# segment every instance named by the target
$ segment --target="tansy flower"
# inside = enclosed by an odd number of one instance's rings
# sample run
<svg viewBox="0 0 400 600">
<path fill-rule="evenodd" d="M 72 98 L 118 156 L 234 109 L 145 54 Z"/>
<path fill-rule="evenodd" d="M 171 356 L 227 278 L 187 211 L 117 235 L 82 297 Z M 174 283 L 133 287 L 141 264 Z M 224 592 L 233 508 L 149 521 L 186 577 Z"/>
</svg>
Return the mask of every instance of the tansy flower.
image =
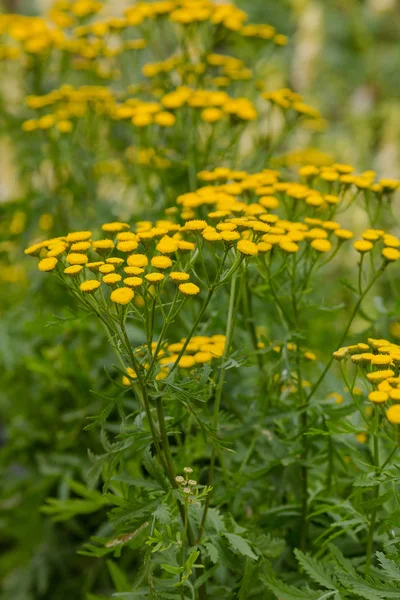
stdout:
<svg viewBox="0 0 400 600">
<path fill-rule="evenodd" d="M 137 375 L 134 370 L 130 367 L 128 367 L 127 370 L 127 375 L 123 376 L 122 381 L 123 385 L 128 386 L 132 385 L 131 384 L 131 379 L 136 379 L 137 377 Z"/>
<path fill-rule="evenodd" d="M 220 234 L 220 239 L 224 240 L 223 241 L 230 242 L 237 241 L 235 240 L 240 239 L 240 235 L 238 232 L 234 231 L 222 231 Z"/>
<path fill-rule="evenodd" d="M 114 248 L 114 241 L 105 239 L 103 240 L 94 241 L 92 244 L 93 249 L 99 253 L 102 254 L 102 253 L 106 253 Z"/>
<path fill-rule="evenodd" d="M 204 109 L 201 113 L 201 117 L 204 122 L 210 123 L 214 123 L 222 119 L 224 115 L 223 111 L 217 108 L 212 107 Z"/>
<path fill-rule="evenodd" d="M 179 241 L 178 242 L 178 250 L 183 251 L 191 251 L 195 249 L 195 245 L 194 243 L 183 240 Z"/>
<path fill-rule="evenodd" d="M 256 244 L 255 243 L 248 240 L 240 240 L 237 245 L 237 248 L 242 254 L 246 255 L 253 256 L 258 254 L 258 249 Z"/>
<path fill-rule="evenodd" d="M 334 233 L 339 239 L 340 240 L 346 240 L 350 239 L 355 235 L 349 230 L 339 228 L 341 229 L 335 229 Z"/>
<path fill-rule="evenodd" d="M 117 257 L 109 257 L 111 258 L 107 258 L 105 262 L 108 264 L 112 264 L 112 265 L 116 266 L 120 265 L 124 263 L 124 259 Z"/>
<path fill-rule="evenodd" d="M 170 258 L 166 256 L 156 256 L 151 259 L 151 265 L 156 268 L 160 269 L 164 269 L 168 268 L 172 266 L 172 262 Z"/>
<path fill-rule="evenodd" d="M 299 250 L 299 246 L 295 243 L 290 241 L 281 241 L 279 244 L 280 248 L 286 252 L 291 253 L 295 253 Z M 259 249 L 258 245 L 257 248 Z"/>
<path fill-rule="evenodd" d="M 97 272 L 98 271 L 100 266 L 104 265 L 104 262 L 102 261 L 96 261 L 98 262 L 94 262 L 86 263 L 86 267 L 93 272 Z"/>
<path fill-rule="evenodd" d="M 134 277 L 129 277 L 124 279 L 124 284 L 129 287 L 136 287 L 140 286 L 143 282 L 143 280 L 142 278 L 133 276 Z"/>
<path fill-rule="evenodd" d="M 169 254 L 173 253 L 178 250 L 178 245 L 177 241 L 167 236 L 164 236 L 158 243 L 156 247 L 157 251 L 158 251 L 163 254 Z"/>
<path fill-rule="evenodd" d="M 85 252 L 91 247 L 91 243 L 86 241 L 82 241 L 84 242 L 77 242 L 72 244 L 70 248 L 70 251 L 73 252 Z"/>
<path fill-rule="evenodd" d="M 400 402 L 400 389 L 391 389 L 389 392 L 390 399 L 394 401 L 395 402 Z"/>
<path fill-rule="evenodd" d="M 150 273 L 144 276 L 150 283 L 158 283 L 162 281 L 165 277 L 162 273 Z"/>
<path fill-rule="evenodd" d="M 183 355 L 180 359 L 178 365 L 179 367 L 184 368 L 190 368 L 194 366 L 196 364 L 195 361 L 194 357 L 193 357 L 189 355 Z"/>
<path fill-rule="evenodd" d="M 80 290 L 85 293 L 91 293 L 98 289 L 100 286 L 100 281 L 96 280 L 88 280 L 80 284 Z"/>
<path fill-rule="evenodd" d="M 33 245 L 32 245 L 23 251 L 27 255 L 33 256 L 39 254 L 41 249 L 44 247 L 42 243 L 38 243 Z"/>
<path fill-rule="evenodd" d="M 376 365 L 381 365 L 379 366 L 391 364 L 390 363 L 392 362 L 392 357 L 389 355 L 374 355 L 371 359 L 371 364 Z"/>
<path fill-rule="evenodd" d="M 117 249 L 121 252 L 131 252 L 137 249 L 139 243 L 135 240 L 129 240 L 127 241 L 119 241 L 117 245 Z"/>
<path fill-rule="evenodd" d="M 134 266 L 127 266 L 129 267 L 124 267 L 124 272 L 128 275 L 139 275 L 143 274 L 144 270 L 143 268 Z"/>
<path fill-rule="evenodd" d="M 192 283 L 183 283 L 179 285 L 179 291 L 185 295 L 195 295 L 199 293 L 200 292 L 200 288 L 196 285 Z"/>
<path fill-rule="evenodd" d="M 111 223 L 106 223 L 102 225 L 102 230 L 106 232 L 114 233 L 119 232 L 125 229 L 129 229 L 130 228 L 129 224 L 121 222 L 109 222 Z"/>
<path fill-rule="evenodd" d="M 190 277 L 190 275 L 188 273 L 176 271 L 174 272 L 170 272 L 170 274 L 169 275 L 172 280 L 178 282 L 182 282 L 187 281 Z"/>
<path fill-rule="evenodd" d="M 74 265 L 83 265 L 89 262 L 88 258 L 85 254 L 75 253 L 71 253 L 66 256 L 66 260 L 69 264 Z"/>
<path fill-rule="evenodd" d="M 142 254 L 132 254 L 127 258 L 127 262 L 128 266 L 137 267 L 144 267 L 148 265 L 148 259 L 146 255 Z"/>
<path fill-rule="evenodd" d="M 373 244 L 369 241 L 365 240 L 359 240 L 355 242 L 354 242 L 353 246 L 355 250 L 361 253 L 364 253 L 369 251 L 373 248 Z"/>
<path fill-rule="evenodd" d="M 399 425 L 400 423 L 400 404 L 398 404 L 391 406 L 386 412 L 386 416 L 389 422 L 393 424 Z"/>
<path fill-rule="evenodd" d="M 41 260 L 38 264 L 38 269 L 41 271 L 46 272 L 54 270 L 56 266 L 58 261 L 56 257 L 49 257 Z"/>
<path fill-rule="evenodd" d="M 373 391 L 369 393 L 368 397 L 371 402 L 378 404 L 386 402 L 388 400 L 389 396 L 386 392 L 382 391 Z"/>
<path fill-rule="evenodd" d="M 103 282 L 108 285 L 114 285 L 120 281 L 121 281 L 122 278 L 121 275 L 115 273 L 111 273 L 106 275 L 102 278 L 102 280 Z"/>
<path fill-rule="evenodd" d="M 73 232 L 69 233 L 66 237 L 66 241 L 69 242 L 74 242 L 85 241 L 92 237 L 92 232 L 90 231 L 81 231 L 79 232 Z"/>
<path fill-rule="evenodd" d="M 374 371 L 376 372 L 368 373 L 367 376 L 368 380 L 372 383 L 378 383 L 384 380 L 394 376 L 394 371 L 391 369 L 385 369 L 387 370 Z"/>
<path fill-rule="evenodd" d="M 382 255 L 386 260 L 390 262 L 398 260 L 400 257 L 400 251 L 395 248 L 387 247 L 382 250 Z"/>
<path fill-rule="evenodd" d="M 316 250 L 321 253 L 328 252 L 330 251 L 332 246 L 330 241 L 326 239 L 315 239 L 311 242 L 311 246 Z"/>
<path fill-rule="evenodd" d="M 110 298 L 112 301 L 116 303 L 121 305 L 125 305 L 129 303 L 133 298 L 134 296 L 134 292 L 128 287 L 123 287 L 115 289 L 112 293 L 111 292 Z"/>
<path fill-rule="evenodd" d="M 114 265 L 110 264 L 104 264 L 99 267 L 99 272 L 103 274 L 103 275 L 112 273 L 116 270 L 115 269 Z"/>
<path fill-rule="evenodd" d="M 183 227 L 184 230 L 195 231 L 200 231 L 204 230 L 207 226 L 207 222 L 204 220 L 188 220 Z"/>
<path fill-rule="evenodd" d="M 74 276 L 80 273 L 83 269 L 84 268 L 80 265 L 72 265 L 64 269 L 64 274 L 72 276 Z"/>
<path fill-rule="evenodd" d="M 163 127 L 170 127 L 174 125 L 176 121 L 176 118 L 174 114 L 166 111 L 162 111 L 162 112 L 157 113 L 154 118 L 154 122 L 159 125 Z"/>
<path fill-rule="evenodd" d="M 65 244 L 60 243 L 53 246 L 52 247 L 49 251 L 47 255 L 47 257 L 56 257 L 62 254 L 63 254 L 67 247 Z"/>
</svg>

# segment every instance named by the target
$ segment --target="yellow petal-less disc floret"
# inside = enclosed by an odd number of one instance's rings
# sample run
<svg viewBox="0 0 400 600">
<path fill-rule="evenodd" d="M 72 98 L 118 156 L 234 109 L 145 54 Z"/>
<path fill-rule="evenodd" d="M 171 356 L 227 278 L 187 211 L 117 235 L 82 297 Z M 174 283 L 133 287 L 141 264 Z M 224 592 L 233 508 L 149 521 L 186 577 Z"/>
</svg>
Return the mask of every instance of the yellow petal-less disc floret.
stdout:
<svg viewBox="0 0 400 600">
<path fill-rule="evenodd" d="M 71 253 L 66 256 L 66 262 L 70 264 L 71 265 L 83 265 L 89 262 L 89 261 L 88 257 L 84 254 L 78 253 Z"/>
<path fill-rule="evenodd" d="M 386 416 L 389 422 L 393 424 L 399 425 L 400 423 L 400 404 L 396 404 L 392 406 L 386 411 Z"/>
<path fill-rule="evenodd" d="M 127 287 L 116 288 L 112 293 L 111 292 L 110 299 L 117 304 L 123 305 L 127 305 L 133 298 L 134 297 L 134 293 L 131 288 Z"/>
<path fill-rule="evenodd" d="M 111 286 L 117 284 L 122 279 L 121 275 L 115 273 L 111 273 L 106 275 L 105 275 L 102 280 L 104 283 Z"/>
<path fill-rule="evenodd" d="M 93 232 L 89 231 L 80 231 L 78 232 L 73 232 L 69 233 L 66 237 L 66 241 L 71 243 L 76 242 L 85 241 L 91 238 Z"/>
<path fill-rule="evenodd" d="M 49 257 L 41 260 L 38 264 L 38 268 L 40 271 L 47 272 L 54 270 L 58 262 L 57 258 L 55 257 Z"/>
<path fill-rule="evenodd" d="M 240 240 L 237 245 L 237 248 L 242 254 L 250 256 L 254 256 L 258 254 L 258 250 L 257 245 L 253 242 L 249 240 Z"/>
<path fill-rule="evenodd" d="M 139 243 L 135 240 L 128 240 L 126 241 L 119 241 L 117 245 L 117 249 L 121 252 L 131 252 L 137 249 Z"/>
<path fill-rule="evenodd" d="M 80 290 L 85 293 L 91 293 L 98 289 L 100 286 L 100 281 L 96 280 L 88 280 L 80 284 Z"/>
<path fill-rule="evenodd" d="M 371 402 L 378 404 L 383 403 L 387 401 L 389 397 L 388 393 L 383 391 L 373 391 L 369 393 L 368 397 Z"/>
<path fill-rule="evenodd" d="M 109 222 L 111 223 L 106 223 L 102 225 L 102 230 L 106 232 L 112 233 L 116 233 L 130 228 L 129 224 L 121 222 Z"/>
<path fill-rule="evenodd" d="M 390 369 L 385 369 L 387 370 L 374 371 L 376 372 L 368 373 L 367 376 L 368 380 L 372 383 L 379 383 L 384 380 L 394 376 L 394 371 Z"/>
<path fill-rule="evenodd" d="M 182 282 L 187 281 L 190 277 L 190 275 L 189 274 L 185 272 L 174 271 L 169 273 L 169 275 L 172 280 L 176 282 Z"/>
<path fill-rule="evenodd" d="M 79 274 L 83 269 L 83 266 L 79 265 L 72 265 L 64 269 L 64 274 L 71 276 L 75 276 Z"/>
<path fill-rule="evenodd" d="M 398 260 L 400 257 L 400 251 L 395 248 L 389 247 L 385 247 L 382 251 L 382 255 L 387 261 L 392 262 Z"/>
<path fill-rule="evenodd" d="M 138 287 L 143 283 L 143 279 L 141 277 L 131 276 L 133 277 L 128 277 L 124 279 L 124 284 L 129 287 L 134 287 L 132 288 Z"/>
<path fill-rule="evenodd" d="M 146 255 L 142 254 L 132 254 L 127 258 L 127 262 L 128 266 L 135 267 L 144 267 L 148 265 L 148 259 Z"/>
<path fill-rule="evenodd" d="M 166 256 L 156 256 L 151 259 L 151 265 L 156 268 L 160 269 L 164 269 L 168 268 L 172 266 L 172 262 L 170 258 Z"/>
<path fill-rule="evenodd" d="M 365 253 L 370 251 L 373 247 L 373 243 L 369 241 L 365 240 L 359 240 L 355 242 L 354 242 L 353 246 L 355 250 L 361 253 Z"/>
<path fill-rule="evenodd" d="M 146 275 L 145 276 L 146 280 L 150 282 L 151 283 L 158 283 L 162 281 L 165 277 L 165 275 L 161 273 L 150 273 Z"/>
<path fill-rule="evenodd" d="M 196 285 L 195 284 L 188 282 L 190 283 L 181 283 L 179 286 L 179 291 L 185 295 L 196 295 L 200 292 L 200 288 Z"/>
</svg>

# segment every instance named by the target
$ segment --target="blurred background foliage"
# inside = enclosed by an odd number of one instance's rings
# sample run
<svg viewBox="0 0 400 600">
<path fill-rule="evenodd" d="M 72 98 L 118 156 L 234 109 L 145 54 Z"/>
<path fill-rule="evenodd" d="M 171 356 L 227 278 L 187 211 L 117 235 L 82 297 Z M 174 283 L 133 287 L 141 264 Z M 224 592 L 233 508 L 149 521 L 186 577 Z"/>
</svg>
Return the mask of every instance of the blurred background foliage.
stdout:
<svg viewBox="0 0 400 600">
<path fill-rule="evenodd" d="M 83 430 L 89 416 L 98 413 L 101 400 L 96 394 L 113 395 L 116 390 L 107 373 L 113 369 L 113 359 L 103 336 L 98 334 L 96 324 L 74 316 L 60 290 L 24 259 L 23 249 L 29 242 L 35 227 L 45 233 L 46 225 L 39 202 L 34 205 L 32 215 L 19 213 L 18 203 L 25 184 L 17 178 L 18 146 L 2 124 L 0 130 L 0 212 L 2 219 L 0 226 L 0 432 L 2 447 L 0 458 L 0 580 L 4 580 L 0 599 L 7 600 L 90 598 L 86 594 L 95 580 L 101 589 L 109 585 L 110 579 L 101 562 L 76 555 L 82 540 L 101 533 L 101 515 L 55 523 L 39 510 L 48 496 L 66 497 L 70 493 L 68 480 L 85 481 L 91 463 L 86 449 L 101 454 L 97 432 Z M 305 158 L 297 151 L 307 149 L 316 161 L 328 158 L 353 164 L 357 170 L 375 169 L 381 177 L 400 177 L 400 91 L 397 74 L 400 61 L 400 1 L 394 0 L 237 0 L 237 5 L 248 12 L 251 21 L 269 23 L 289 36 L 289 44 L 272 63 L 266 79 L 267 90 L 288 86 L 304 95 L 306 101 L 319 109 L 329 125 L 322 132 L 299 130 L 273 159 L 272 166 L 298 166 Z M 386 307 L 385 293 L 372 299 L 370 309 L 383 337 L 390 326 L 395 334 L 399 303 Z M 2 10 L 30 15 L 42 13 L 49 4 L 30 0 L 2 0 Z M 310 345 L 322 354 L 326 351 L 326 341 L 335 330 L 334 322 L 323 326 L 316 320 Z M 10 72 L 2 76 L 9 98 L 19 98 Z M 119 2 L 109 1 L 109 13 L 118 12 Z M 27 166 L 23 177 L 34 177 Z M 108 215 L 97 214 L 98 223 Z M 366 321 L 355 325 L 365 330 Z M 345 266 L 336 264 L 333 268 L 345 270 Z M 27 229 L 26 220 L 35 223 Z"/>
</svg>

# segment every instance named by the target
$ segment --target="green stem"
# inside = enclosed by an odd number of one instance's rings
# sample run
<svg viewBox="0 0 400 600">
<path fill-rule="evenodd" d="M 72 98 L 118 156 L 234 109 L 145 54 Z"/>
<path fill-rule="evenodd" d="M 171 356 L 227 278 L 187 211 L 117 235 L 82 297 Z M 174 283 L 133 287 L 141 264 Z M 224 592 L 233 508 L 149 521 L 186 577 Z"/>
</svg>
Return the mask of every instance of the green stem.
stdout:
<svg viewBox="0 0 400 600">
<path fill-rule="evenodd" d="M 377 506 L 375 505 L 372 509 L 369 526 L 367 540 L 365 575 L 368 576 L 370 571 L 372 556 L 373 542 L 376 520 Z M 379 472 L 379 435 L 380 419 L 379 408 L 378 406 L 374 406 L 375 411 L 373 440 L 374 450 L 374 457 L 375 473 Z M 380 485 L 376 485 L 374 489 L 373 500 L 378 500 Z"/>
</svg>

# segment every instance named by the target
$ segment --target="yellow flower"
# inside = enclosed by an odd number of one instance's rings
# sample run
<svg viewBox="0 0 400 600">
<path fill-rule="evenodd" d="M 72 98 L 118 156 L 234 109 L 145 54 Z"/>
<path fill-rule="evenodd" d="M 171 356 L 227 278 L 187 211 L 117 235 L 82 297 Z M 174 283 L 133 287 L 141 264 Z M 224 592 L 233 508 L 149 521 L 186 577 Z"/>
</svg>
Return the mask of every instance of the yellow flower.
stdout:
<svg viewBox="0 0 400 600">
<path fill-rule="evenodd" d="M 246 255 L 253 256 L 258 254 L 258 249 L 256 244 L 255 243 L 248 240 L 240 240 L 237 245 L 237 248 L 242 254 Z"/>
<path fill-rule="evenodd" d="M 132 117 L 132 123 L 137 127 L 145 127 L 151 124 L 153 120 L 152 115 L 148 113 L 138 113 Z"/>
<path fill-rule="evenodd" d="M 364 253 L 369 251 L 373 248 L 373 244 L 369 241 L 365 240 L 359 240 L 355 242 L 354 242 L 353 246 L 355 250 L 361 253 Z"/>
<path fill-rule="evenodd" d="M 114 265 L 110 264 L 104 264 L 99 267 L 99 272 L 103 274 L 104 275 L 112 273 L 116 270 L 115 269 Z"/>
<path fill-rule="evenodd" d="M 119 241 L 117 245 L 117 249 L 121 252 L 132 252 L 132 251 L 137 249 L 139 243 L 135 240 L 129 240 L 127 241 Z"/>
<path fill-rule="evenodd" d="M 363 433 L 359 433 L 355 436 L 357 441 L 362 444 L 366 443 L 367 439 L 367 437 L 366 433 L 365 433 L 361 432 Z"/>
<path fill-rule="evenodd" d="M 112 301 L 116 303 L 121 305 L 125 305 L 129 303 L 133 298 L 134 296 L 134 292 L 128 287 L 123 287 L 115 289 L 112 293 L 111 292 L 110 298 Z"/>
<path fill-rule="evenodd" d="M 240 238 L 240 234 L 238 232 L 234 231 L 222 231 L 219 235 L 222 240 L 227 242 L 231 242 L 235 241 Z"/>
<path fill-rule="evenodd" d="M 299 245 L 293 242 L 289 241 L 281 241 L 279 244 L 280 248 L 286 252 L 290 253 L 294 253 L 298 252 L 299 248 Z M 258 246 L 257 247 L 259 250 Z"/>
<path fill-rule="evenodd" d="M 136 287 L 140 286 L 143 282 L 143 280 L 142 278 L 133 276 L 134 277 L 129 277 L 124 279 L 124 284 L 129 287 Z"/>
<path fill-rule="evenodd" d="M 98 271 L 100 266 L 104 265 L 104 262 L 102 261 L 97 261 L 95 262 L 91 262 L 86 264 L 86 267 L 93 272 L 97 272 Z"/>
<path fill-rule="evenodd" d="M 179 240 L 181 241 L 178 241 L 178 250 L 183 251 L 191 251 L 195 249 L 195 245 L 194 243 L 183 240 Z"/>
<path fill-rule="evenodd" d="M 158 283 L 162 281 L 165 277 L 162 273 L 150 273 L 144 276 L 150 283 Z"/>
<path fill-rule="evenodd" d="M 222 119 L 224 115 L 223 111 L 217 108 L 212 107 L 204 109 L 201 113 L 201 117 L 204 122 L 210 123 L 214 123 Z"/>
<path fill-rule="evenodd" d="M 64 274 L 72 276 L 76 276 L 78 274 L 83 270 L 83 266 L 79 265 L 72 265 L 64 269 Z"/>
<path fill-rule="evenodd" d="M 72 131 L 73 127 L 73 123 L 69 120 L 65 119 L 60 121 L 56 124 L 57 129 L 62 133 L 68 133 Z"/>
<path fill-rule="evenodd" d="M 400 389 L 396 388 L 398 389 L 393 389 L 389 391 L 389 395 L 391 400 L 392 400 L 395 402 L 400 402 Z"/>
<path fill-rule="evenodd" d="M 91 247 L 91 243 L 86 241 L 81 241 L 83 242 L 77 242 L 72 244 L 70 248 L 71 253 L 72 252 L 79 252 L 77 253 L 85 252 Z"/>
<path fill-rule="evenodd" d="M 114 242 L 111 240 L 106 239 L 102 240 L 94 241 L 92 244 L 93 249 L 100 254 L 105 253 L 106 255 L 106 253 L 114 248 Z"/>
<path fill-rule="evenodd" d="M 144 267 L 148 265 L 148 259 L 146 255 L 142 254 L 132 254 L 127 258 L 127 262 L 128 266 L 135 267 Z"/>
<path fill-rule="evenodd" d="M 371 359 L 371 364 L 380 366 L 385 365 L 391 364 L 392 362 L 392 357 L 389 355 L 374 355 Z"/>
<path fill-rule="evenodd" d="M 396 404 L 392 406 L 386 411 L 386 416 L 389 422 L 393 424 L 399 425 L 400 423 L 400 404 Z"/>
<path fill-rule="evenodd" d="M 91 238 L 93 232 L 89 231 L 80 231 L 78 232 L 73 232 L 69 233 L 66 237 L 66 241 L 71 243 L 76 242 L 85 241 Z"/>
<path fill-rule="evenodd" d="M 74 265 L 83 265 L 87 263 L 88 263 L 88 258 L 86 255 L 78 253 L 71 253 L 66 256 L 66 260 L 69 264 Z"/>
<path fill-rule="evenodd" d="M 174 125 L 176 121 L 176 119 L 175 115 L 171 113 L 166 111 L 162 111 L 162 112 L 157 113 L 154 118 L 154 122 L 159 125 L 163 127 L 170 127 Z"/>
<path fill-rule="evenodd" d="M 335 229 L 334 233 L 339 239 L 340 240 L 346 240 L 350 239 L 355 235 L 349 230 L 339 228 L 341 229 Z"/>
<path fill-rule="evenodd" d="M 388 400 L 389 396 L 386 392 L 382 391 L 373 391 L 369 393 L 368 397 L 370 401 L 377 404 L 386 402 Z"/>
<path fill-rule="evenodd" d="M 98 289 L 100 286 L 100 281 L 96 280 L 88 280 L 80 284 L 80 290 L 85 293 L 91 293 Z"/>
<path fill-rule="evenodd" d="M 330 241 L 325 239 L 315 239 L 311 242 L 311 246 L 316 250 L 321 253 L 328 252 L 330 251 L 332 246 Z"/>
<path fill-rule="evenodd" d="M 192 283 L 183 283 L 179 285 L 179 290 L 185 295 L 195 295 L 199 293 L 200 292 L 200 288 L 196 285 Z"/>
<path fill-rule="evenodd" d="M 177 241 L 167 236 L 164 236 L 159 242 L 156 247 L 156 248 L 160 253 L 165 254 L 169 254 L 173 253 L 178 250 L 178 245 Z"/>
<path fill-rule="evenodd" d="M 115 273 L 111 273 L 106 275 L 105 275 L 102 280 L 105 284 L 110 285 L 114 285 L 120 281 L 121 281 L 122 278 L 121 275 Z"/>
<path fill-rule="evenodd" d="M 58 261 L 56 257 L 49 257 L 43 259 L 38 263 L 38 267 L 40 271 L 46 272 L 54 270 L 56 266 Z"/>
<path fill-rule="evenodd" d="M 190 368 L 194 366 L 196 364 L 195 361 L 194 357 L 193 357 L 189 355 L 183 355 L 180 359 L 178 365 L 179 367 L 184 368 Z"/>
<path fill-rule="evenodd" d="M 376 372 L 368 373 L 367 376 L 368 380 L 372 383 L 378 383 L 387 379 L 394 376 L 394 371 L 390 369 L 385 369 L 387 370 L 374 371 Z"/>
<path fill-rule="evenodd" d="M 184 272 L 174 271 L 175 272 L 170 272 L 170 274 L 169 275 L 172 280 L 178 282 L 182 282 L 187 281 L 190 277 L 190 275 L 189 274 Z"/>
<path fill-rule="evenodd" d="M 114 233 L 115 232 L 119 232 L 123 230 L 128 229 L 130 228 L 129 224 L 121 222 L 109 222 L 111 223 L 106 223 L 102 225 L 102 230 L 106 232 Z"/>
<path fill-rule="evenodd" d="M 316 356 L 313 352 L 309 351 L 306 351 L 304 354 L 304 358 L 310 361 L 315 361 L 317 357 Z"/>
<path fill-rule="evenodd" d="M 195 231 L 200 231 L 204 230 L 207 226 L 207 222 L 204 220 L 190 220 L 185 223 L 185 224 L 183 228 L 184 230 Z"/>
<path fill-rule="evenodd" d="M 134 266 L 127 266 L 129 267 L 124 267 L 124 272 L 128 275 L 135 275 L 135 276 L 143 274 L 144 270 L 143 268 Z"/>
<path fill-rule="evenodd" d="M 398 260 L 400 257 L 400 251 L 395 248 L 389 247 L 387 247 L 382 250 L 382 255 L 386 260 L 390 262 Z"/>
<path fill-rule="evenodd" d="M 156 256 L 151 259 L 151 265 L 156 268 L 160 269 L 164 269 L 168 268 L 172 266 L 172 262 L 170 258 L 166 256 Z"/>
</svg>

